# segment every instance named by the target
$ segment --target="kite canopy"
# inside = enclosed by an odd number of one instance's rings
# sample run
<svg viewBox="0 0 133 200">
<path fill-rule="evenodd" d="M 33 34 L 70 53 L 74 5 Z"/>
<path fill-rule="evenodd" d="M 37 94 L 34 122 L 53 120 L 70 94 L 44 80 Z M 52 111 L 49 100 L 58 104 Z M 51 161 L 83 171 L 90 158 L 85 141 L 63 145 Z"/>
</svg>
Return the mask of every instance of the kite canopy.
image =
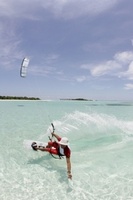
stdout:
<svg viewBox="0 0 133 200">
<path fill-rule="evenodd" d="M 27 73 L 27 68 L 29 64 L 30 59 L 29 61 L 29 59 L 25 57 L 22 62 L 20 72 L 20 76 L 22 77 L 26 77 Z"/>
</svg>

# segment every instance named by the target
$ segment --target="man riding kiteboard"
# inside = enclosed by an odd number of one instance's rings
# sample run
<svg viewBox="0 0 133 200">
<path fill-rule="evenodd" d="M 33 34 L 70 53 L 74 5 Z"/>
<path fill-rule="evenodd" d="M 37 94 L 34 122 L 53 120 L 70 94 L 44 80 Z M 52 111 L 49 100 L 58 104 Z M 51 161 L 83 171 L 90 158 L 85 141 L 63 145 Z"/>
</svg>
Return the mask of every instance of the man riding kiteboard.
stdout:
<svg viewBox="0 0 133 200">
<path fill-rule="evenodd" d="M 51 155 L 55 154 L 53 155 L 58 155 L 60 159 L 63 156 L 67 157 L 66 158 L 67 170 L 68 178 L 71 179 L 72 179 L 71 168 L 71 162 L 70 158 L 71 154 L 71 151 L 69 147 L 69 143 L 67 138 L 66 137 L 62 137 L 62 138 L 56 134 L 55 135 L 54 130 L 55 130 L 53 124 L 51 124 L 53 127 L 52 137 L 54 136 L 54 137 L 58 140 L 53 142 L 52 140 L 48 142 L 47 146 L 46 147 L 42 146 L 37 146 L 37 143 L 35 142 L 32 143 L 31 146 L 33 149 L 33 150 L 37 151 L 37 150 L 49 152 Z"/>
</svg>

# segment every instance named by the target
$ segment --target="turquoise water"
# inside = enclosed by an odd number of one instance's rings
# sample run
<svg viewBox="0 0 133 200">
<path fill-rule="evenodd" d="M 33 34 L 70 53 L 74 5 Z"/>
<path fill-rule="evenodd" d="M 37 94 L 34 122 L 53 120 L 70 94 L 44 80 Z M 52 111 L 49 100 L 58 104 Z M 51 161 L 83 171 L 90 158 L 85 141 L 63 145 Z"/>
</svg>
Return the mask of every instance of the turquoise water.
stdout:
<svg viewBox="0 0 133 200">
<path fill-rule="evenodd" d="M 133 111 L 133 102 L 99 101 L 0 101 L 0 111 L 1 115 L 0 120 L 0 184 L 1 191 L 0 194 L 0 200 L 39 200 L 50 199 L 58 200 L 62 199 L 67 200 L 129 200 L 133 199 L 133 191 L 132 187 L 133 183 Z M 72 161 L 73 188 L 71 188 L 67 180 L 65 159 L 59 160 L 53 159 L 50 155 L 45 152 L 35 152 L 25 148 L 23 144 L 24 140 L 38 140 L 48 142 L 49 129 L 52 121 L 55 125 L 56 131 L 60 136 L 65 136 L 69 138 L 72 154 L 71 163 Z"/>
</svg>

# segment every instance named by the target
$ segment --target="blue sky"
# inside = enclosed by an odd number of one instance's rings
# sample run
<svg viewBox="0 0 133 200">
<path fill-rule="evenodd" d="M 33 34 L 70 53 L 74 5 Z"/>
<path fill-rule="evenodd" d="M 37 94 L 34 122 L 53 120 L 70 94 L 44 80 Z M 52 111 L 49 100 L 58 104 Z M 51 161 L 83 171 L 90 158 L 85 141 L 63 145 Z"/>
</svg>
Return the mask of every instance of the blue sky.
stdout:
<svg viewBox="0 0 133 200">
<path fill-rule="evenodd" d="M 83 98 L 101 100 L 133 100 L 133 14 L 132 10 L 133 4 L 132 0 L 43 0 L 34 0 L 30 1 L 24 0 L 1 0 L 0 3 L 0 88 L 0 95 L 26 96 L 30 97 L 32 96 L 44 99 L 77 98 L 81 97 Z M 28 57 L 30 61 L 27 72 L 27 78 L 20 78 L 20 71 L 21 63 L 24 57 Z"/>
</svg>

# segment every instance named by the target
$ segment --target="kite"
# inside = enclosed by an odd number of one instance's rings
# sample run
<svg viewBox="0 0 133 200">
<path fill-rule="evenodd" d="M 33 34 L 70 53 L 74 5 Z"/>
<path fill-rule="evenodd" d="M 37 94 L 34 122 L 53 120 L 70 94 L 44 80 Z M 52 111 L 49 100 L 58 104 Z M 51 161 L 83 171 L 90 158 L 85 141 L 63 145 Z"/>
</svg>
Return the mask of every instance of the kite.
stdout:
<svg viewBox="0 0 133 200">
<path fill-rule="evenodd" d="M 27 58 L 25 57 L 22 62 L 20 72 L 20 76 L 24 78 L 25 76 L 26 78 L 27 73 L 27 69 L 29 64 L 29 60 L 30 62 L 29 58 Z"/>
</svg>

